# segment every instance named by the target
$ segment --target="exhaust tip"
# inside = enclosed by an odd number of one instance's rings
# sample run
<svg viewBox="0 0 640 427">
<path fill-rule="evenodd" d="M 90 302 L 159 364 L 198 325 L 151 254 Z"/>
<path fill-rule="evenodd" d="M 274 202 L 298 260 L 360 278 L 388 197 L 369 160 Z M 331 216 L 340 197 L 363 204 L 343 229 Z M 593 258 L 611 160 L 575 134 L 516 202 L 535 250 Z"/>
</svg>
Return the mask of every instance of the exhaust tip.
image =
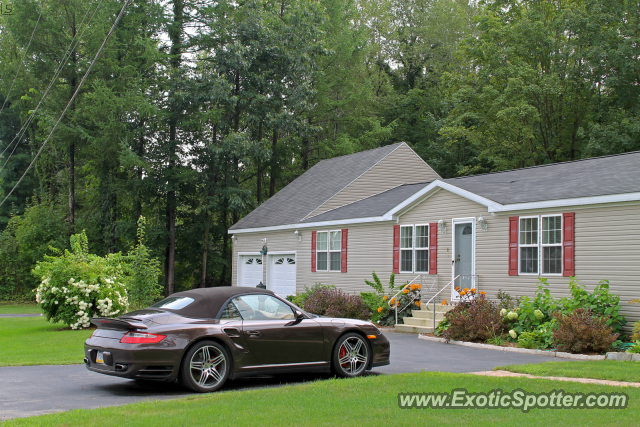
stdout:
<svg viewBox="0 0 640 427">
<path fill-rule="evenodd" d="M 115 370 L 118 371 L 126 371 L 128 367 L 128 365 L 122 364 L 115 364 Z"/>
<path fill-rule="evenodd" d="M 89 365 L 89 360 L 86 358 L 84 358 L 84 361 L 85 365 Z"/>
</svg>

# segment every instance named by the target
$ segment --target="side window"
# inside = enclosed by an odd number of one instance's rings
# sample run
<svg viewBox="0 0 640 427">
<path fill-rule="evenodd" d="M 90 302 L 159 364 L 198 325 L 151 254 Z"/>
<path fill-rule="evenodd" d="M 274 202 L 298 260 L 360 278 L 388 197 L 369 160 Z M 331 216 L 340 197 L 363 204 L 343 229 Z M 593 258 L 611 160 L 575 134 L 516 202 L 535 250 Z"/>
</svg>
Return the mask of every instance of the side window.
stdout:
<svg viewBox="0 0 640 427">
<path fill-rule="evenodd" d="M 244 320 L 294 320 L 295 316 L 291 307 L 278 299 L 268 295 L 246 295 L 235 298 L 234 302 Z"/>
<path fill-rule="evenodd" d="M 221 320 L 242 320 L 242 318 L 239 311 L 233 302 L 230 302 L 224 309 L 221 316 Z"/>
</svg>

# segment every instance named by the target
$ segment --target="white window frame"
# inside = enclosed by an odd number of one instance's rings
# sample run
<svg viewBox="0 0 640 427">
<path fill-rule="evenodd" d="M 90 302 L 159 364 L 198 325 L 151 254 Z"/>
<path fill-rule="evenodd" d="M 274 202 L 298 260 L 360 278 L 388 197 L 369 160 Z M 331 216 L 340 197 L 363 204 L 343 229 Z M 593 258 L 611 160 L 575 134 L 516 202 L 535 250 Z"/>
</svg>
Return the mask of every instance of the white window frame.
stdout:
<svg viewBox="0 0 640 427">
<path fill-rule="evenodd" d="M 541 253 L 540 246 L 541 239 L 540 220 L 540 216 L 519 216 L 518 219 L 518 274 L 521 275 L 540 276 L 540 257 Z M 537 249 L 538 256 L 537 259 L 537 271 L 533 273 L 522 272 L 521 253 L 522 253 L 521 248 L 532 247 Z M 521 244 L 521 235 L 522 231 L 521 220 L 523 219 L 535 219 L 538 226 L 537 231 L 537 236 L 536 243 L 528 244 Z"/>
<path fill-rule="evenodd" d="M 429 252 L 430 248 L 430 228 L 428 223 L 426 224 L 414 224 L 413 243 L 413 263 L 414 273 L 425 274 L 429 274 L 430 254 Z M 419 271 L 417 268 L 417 262 L 416 251 L 418 250 L 426 250 L 428 259 L 427 264 L 427 271 Z M 417 227 L 426 227 L 427 233 L 427 243 L 426 247 L 422 247 L 418 248 L 417 245 Z"/>
<path fill-rule="evenodd" d="M 539 266 L 540 275 L 549 276 L 563 276 L 563 269 L 564 249 L 563 244 L 564 240 L 563 231 L 564 222 L 562 214 L 546 214 L 540 216 L 540 223 L 539 227 L 540 233 L 540 253 L 539 257 L 540 267 Z M 543 218 L 558 217 L 560 218 L 560 243 L 550 244 L 543 244 Z M 560 262 L 560 273 L 544 273 L 543 268 L 544 264 L 544 247 L 558 247 L 559 246 L 562 254 Z"/>
<path fill-rule="evenodd" d="M 340 253 L 340 258 L 342 251 L 342 229 L 336 230 L 330 230 L 316 231 L 316 271 L 331 272 L 341 272 L 341 268 L 334 270 L 331 269 L 331 253 Z M 318 250 L 318 234 L 325 233 L 327 234 L 327 249 L 322 251 Z M 332 233 L 340 233 L 339 249 L 335 250 L 331 250 L 331 242 L 330 238 Z M 319 269 L 318 256 L 319 253 L 327 253 L 327 268 L 323 270 Z"/>
<path fill-rule="evenodd" d="M 416 261 L 416 250 L 426 250 L 428 254 L 428 258 L 430 256 L 429 252 L 429 232 L 430 234 L 429 223 L 425 224 L 420 224 L 400 225 L 400 232 L 399 263 L 400 273 L 408 273 L 425 274 L 429 274 L 429 261 L 427 264 L 427 271 L 418 271 Z M 427 228 L 427 246 L 418 248 L 417 245 L 417 236 L 416 231 L 418 226 L 423 226 Z M 402 241 L 402 228 L 411 228 L 412 232 L 412 236 L 411 240 L 412 244 L 410 248 L 403 248 L 401 243 Z M 409 251 L 410 249 L 411 253 L 412 266 L 411 270 L 402 270 L 402 251 Z"/>
<path fill-rule="evenodd" d="M 415 254 L 414 250 L 415 246 L 415 229 L 414 225 L 402 225 L 400 226 L 399 259 L 399 268 L 400 273 L 413 273 L 415 266 Z M 402 251 L 411 251 L 411 260 L 412 264 L 411 266 L 411 270 L 402 270 Z M 411 247 L 402 247 L 402 228 L 411 228 Z"/>
<path fill-rule="evenodd" d="M 562 258 L 561 261 L 561 273 L 543 273 L 543 263 L 544 247 L 555 247 L 560 246 L 564 259 L 563 234 L 563 228 L 564 222 L 562 213 L 555 213 L 553 214 L 549 214 L 529 216 L 522 216 L 518 217 L 518 275 L 525 275 L 542 277 L 543 276 L 563 276 L 563 269 Z M 561 221 L 561 240 L 560 244 L 543 244 L 542 234 L 543 234 L 543 217 L 560 217 Z M 525 273 L 521 271 L 521 247 L 537 247 L 538 259 L 537 273 Z M 536 244 L 521 244 L 520 239 L 522 229 L 520 221 L 522 219 L 536 219 L 538 224 L 538 235 Z"/>
</svg>

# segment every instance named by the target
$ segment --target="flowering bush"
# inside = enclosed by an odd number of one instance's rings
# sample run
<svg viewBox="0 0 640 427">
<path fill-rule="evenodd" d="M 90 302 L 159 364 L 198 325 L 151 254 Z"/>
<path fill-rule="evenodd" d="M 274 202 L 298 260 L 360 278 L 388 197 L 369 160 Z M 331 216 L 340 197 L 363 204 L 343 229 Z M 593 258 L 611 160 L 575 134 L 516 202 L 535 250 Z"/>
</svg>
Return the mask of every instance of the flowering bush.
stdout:
<svg viewBox="0 0 640 427">
<path fill-rule="evenodd" d="M 372 272 L 374 283 L 365 279 L 365 283 L 375 289 L 376 293 L 366 293 L 369 304 L 376 303 L 379 305 L 369 306 L 374 314 L 371 320 L 385 326 L 393 326 L 396 321 L 396 310 L 398 310 L 397 317 L 399 323 L 406 317 L 411 316 L 413 310 L 419 309 L 421 304 L 420 300 L 421 296 L 420 293 L 421 285 L 406 283 L 400 286 L 395 286 L 395 274 L 391 274 L 388 287 L 388 295 L 376 273 Z M 375 297 L 368 295 L 370 294 L 375 295 Z"/>
<path fill-rule="evenodd" d="M 367 306 L 359 295 L 351 294 L 347 294 L 338 289 L 325 287 L 315 287 L 312 291 L 304 303 L 304 310 L 314 314 L 332 317 L 348 318 L 364 320 L 370 320 L 371 313 Z"/>
<path fill-rule="evenodd" d="M 84 232 L 71 237 L 71 251 L 65 251 L 56 257 L 45 256 L 45 261 L 39 262 L 33 272 L 42 281 L 36 290 L 36 301 L 42 309 L 47 320 L 54 322 L 63 322 L 73 329 L 82 329 L 90 326 L 90 318 L 96 315 L 107 317 L 122 314 L 128 309 L 128 300 L 126 288 L 116 277 L 122 277 L 122 255 L 112 254 L 104 258 L 89 254 L 87 238 Z"/>
</svg>

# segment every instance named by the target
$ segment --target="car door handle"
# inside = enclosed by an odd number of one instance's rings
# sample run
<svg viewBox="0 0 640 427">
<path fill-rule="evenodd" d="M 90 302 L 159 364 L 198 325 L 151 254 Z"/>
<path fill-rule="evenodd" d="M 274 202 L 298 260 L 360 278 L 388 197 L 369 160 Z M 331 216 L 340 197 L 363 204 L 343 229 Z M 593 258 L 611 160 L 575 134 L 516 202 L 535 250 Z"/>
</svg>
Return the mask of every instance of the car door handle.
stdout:
<svg viewBox="0 0 640 427">
<path fill-rule="evenodd" d="M 258 337 L 262 334 L 258 331 L 246 331 L 246 334 L 250 336 L 253 336 Z"/>
</svg>

